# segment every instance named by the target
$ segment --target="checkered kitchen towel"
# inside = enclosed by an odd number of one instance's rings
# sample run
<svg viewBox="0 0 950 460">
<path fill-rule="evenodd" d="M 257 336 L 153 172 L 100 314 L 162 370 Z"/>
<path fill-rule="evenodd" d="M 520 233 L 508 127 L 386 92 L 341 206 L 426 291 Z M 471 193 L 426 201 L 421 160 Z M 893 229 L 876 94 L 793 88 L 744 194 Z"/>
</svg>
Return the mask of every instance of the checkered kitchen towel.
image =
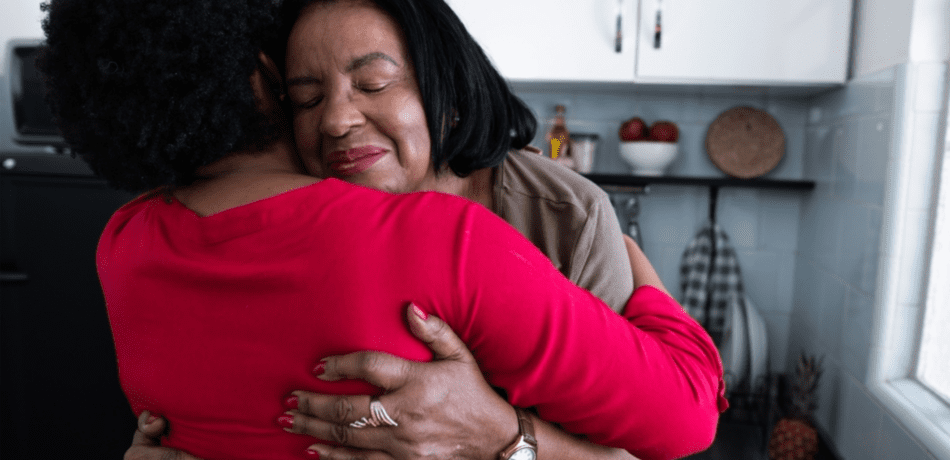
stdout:
<svg viewBox="0 0 950 460">
<path fill-rule="evenodd" d="M 708 221 L 688 246 L 683 254 L 680 271 L 681 275 L 681 303 L 685 310 L 705 328 L 718 346 L 721 342 L 725 321 L 725 315 L 729 302 L 736 298 L 744 298 L 740 269 L 735 249 L 730 245 L 726 233 L 716 224 Z"/>
</svg>

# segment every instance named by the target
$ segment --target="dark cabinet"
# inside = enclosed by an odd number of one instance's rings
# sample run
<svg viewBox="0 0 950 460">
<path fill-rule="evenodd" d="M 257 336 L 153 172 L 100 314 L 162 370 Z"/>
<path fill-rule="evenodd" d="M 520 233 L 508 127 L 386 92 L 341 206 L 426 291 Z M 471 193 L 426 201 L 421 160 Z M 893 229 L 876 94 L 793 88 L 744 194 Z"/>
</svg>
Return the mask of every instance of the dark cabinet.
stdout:
<svg viewBox="0 0 950 460">
<path fill-rule="evenodd" d="M 102 229 L 112 213 L 132 196 L 111 189 L 102 181 L 91 175 L 83 162 L 65 155 L 0 155 L 0 313 L 0 457 L 7 459 L 45 459 L 74 458 L 119 459 L 130 444 L 136 420 L 119 386 L 113 342 L 95 266 L 95 249 Z"/>
</svg>

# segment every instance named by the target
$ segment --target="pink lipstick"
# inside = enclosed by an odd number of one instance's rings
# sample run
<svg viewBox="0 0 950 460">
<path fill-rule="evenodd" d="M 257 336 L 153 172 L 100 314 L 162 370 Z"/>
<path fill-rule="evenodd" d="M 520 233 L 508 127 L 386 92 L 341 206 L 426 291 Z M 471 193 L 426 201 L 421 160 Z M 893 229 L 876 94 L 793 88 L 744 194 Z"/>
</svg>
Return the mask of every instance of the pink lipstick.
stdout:
<svg viewBox="0 0 950 460">
<path fill-rule="evenodd" d="M 389 151 L 384 148 L 369 145 L 352 148 L 347 150 L 340 150 L 330 153 L 327 158 L 327 162 L 330 168 L 336 175 L 345 176 L 355 175 L 364 171 L 369 168 L 382 158 Z"/>
</svg>

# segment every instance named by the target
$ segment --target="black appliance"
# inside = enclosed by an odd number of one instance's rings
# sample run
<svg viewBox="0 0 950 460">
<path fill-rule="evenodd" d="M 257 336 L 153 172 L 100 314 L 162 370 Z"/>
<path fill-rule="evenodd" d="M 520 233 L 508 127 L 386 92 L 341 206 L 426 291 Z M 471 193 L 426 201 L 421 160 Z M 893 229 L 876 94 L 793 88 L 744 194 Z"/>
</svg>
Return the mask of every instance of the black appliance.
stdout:
<svg viewBox="0 0 950 460">
<path fill-rule="evenodd" d="M 0 107 L 7 115 L 0 118 L 0 213 L 0 459 L 56 459 L 67 458 L 120 459 L 130 444 L 136 420 L 119 386 L 113 341 L 95 266 L 95 249 L 102 230 L 112 213 L 132 196 L 112 189 L 92 174 L 84 162 L 63 153 L 62 141 L 56 134 L 42 101 L 32 61 L 40 44 L 20 41 L 7 46 L 9 92 L 12 107 Z"/>
</svg>

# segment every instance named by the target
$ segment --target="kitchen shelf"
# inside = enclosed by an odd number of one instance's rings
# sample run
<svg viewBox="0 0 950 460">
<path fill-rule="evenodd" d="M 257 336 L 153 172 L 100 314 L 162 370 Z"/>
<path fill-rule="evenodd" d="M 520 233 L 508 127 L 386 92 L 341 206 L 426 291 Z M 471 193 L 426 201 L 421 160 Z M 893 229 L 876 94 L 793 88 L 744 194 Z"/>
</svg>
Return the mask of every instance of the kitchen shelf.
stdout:
<svg viewBox="0 0 950 460">
<path fill-rule="evenodd" d="M 647 176 L 590 173 L 583 176 L 610 192 L 630 192 L 641 193 L 646 191 L 648 185 L 679 185 L 708 187 L 710 191 L 709 198 L 709 218 L 715 224 L 719 188 L 724 187 L 761 188 L 806 191 L 814 190 L 815 186 L 815 181 L 774 179 L 743 179 L 728 177 L 717 177 Z"/>
<path fill-rule="evenodd" d="M 678 185 L 697 186 L 714 188 L 727 187 L 758 188 L 764 188 L 809 191 L 815 188 L 815 182 L 802 180 L 766 179 L 742 179 L 727 177 L 694 177 L 672 176 L 642 176 L 634 175 L 590 173 L 583 176 L 601 186 L 640 188 L 650 185 Z"/>
</svg>

